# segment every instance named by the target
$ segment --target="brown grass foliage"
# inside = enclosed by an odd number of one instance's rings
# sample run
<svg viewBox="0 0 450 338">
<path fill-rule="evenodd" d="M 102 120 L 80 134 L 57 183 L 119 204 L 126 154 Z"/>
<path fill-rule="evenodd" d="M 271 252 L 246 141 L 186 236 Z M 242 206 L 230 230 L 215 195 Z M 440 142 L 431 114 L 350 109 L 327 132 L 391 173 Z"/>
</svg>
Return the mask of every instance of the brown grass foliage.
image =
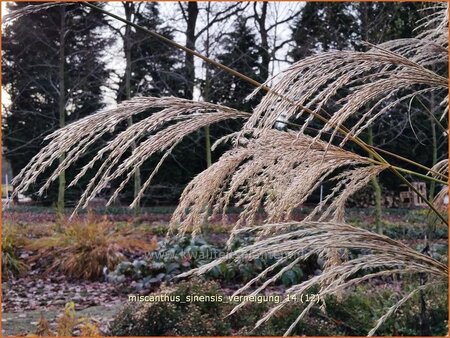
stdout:
<svg viewBox="0 0 450 338">
<path fill-rule="evenodd" d="M 127 229 L 117 230 L 113 224 L 109 222 L 104 218 L 99 219 L 92 214 L 88 214 L 87 218 L 83 219 L 78 218 L 72 219 L 69 223 L 64 226 L 61 232 L 57 232 L 50 236 L 37 239 L 28 244 L 27 249 L 36 250 L 37 254 L 33 259 L 48 263 L 46 270 L 49 273 L 54 272 L 58 272 L 63 274 L 70 278 L 97 279 L 102 276 L 102 270 L 105 265 L 110 269 L 114 269 L 117 264 L 124 259 L 124 254 L 131 252 L 147 252 L 156 249 L 157 245 L 156 240 L 149 241 L 144 239 L 135 234 L 124 231 Z"/>
</svg>

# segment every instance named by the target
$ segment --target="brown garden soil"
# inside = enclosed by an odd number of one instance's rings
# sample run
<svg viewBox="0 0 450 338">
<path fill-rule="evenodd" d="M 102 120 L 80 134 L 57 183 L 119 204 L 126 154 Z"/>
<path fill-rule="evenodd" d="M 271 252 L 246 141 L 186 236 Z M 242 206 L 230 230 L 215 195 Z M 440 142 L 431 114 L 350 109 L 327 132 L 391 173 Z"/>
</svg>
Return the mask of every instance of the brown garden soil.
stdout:
<svg viewBox="0 0 450 338">
<path fill-rule="evenodd" d="M 127 295 L 116 288 L 113 284 L 97 281 L 96 282 L 67 280 L 64 276 L 46 276 L 39 270 L 31 270 L 25 275 L 2 282 L 2 335 L 25 335 L 36 331 L 38 322 L 42 314 L 49 321 L 50 329 L 54 329 L 59 316 L 63 313 L 66 303 L 71 302 L 75 303 L 75 310 L 78 317 L 85 317 L 94 321 L 101 331 L 106 332 L 108 324 L 127 299 Z"/>
</svg>

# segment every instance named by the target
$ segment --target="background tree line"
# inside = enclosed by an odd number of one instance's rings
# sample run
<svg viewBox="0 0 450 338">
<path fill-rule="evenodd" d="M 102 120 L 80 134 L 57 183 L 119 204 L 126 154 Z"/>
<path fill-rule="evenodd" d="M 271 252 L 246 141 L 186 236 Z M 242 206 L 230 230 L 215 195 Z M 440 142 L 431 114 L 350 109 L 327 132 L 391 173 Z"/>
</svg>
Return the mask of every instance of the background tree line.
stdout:
<svg viewBox="0 0 450 338">
<path fill-rule="evenodd" d="M 240 80 L 209 65 L 196 62 L 192 55 L 183 53 L 129 26 L 121 26 L 99 13 L 80 4 L 73 3 L 24 16 L 4 28 L 2 68 L 3 85 L 12 102 L 4 109 L 2 122 L 4 154 L 11 162 L 14 176 L 20 171 L 45 143 L 44 138 L 54 130 L 104 107 L 112 100 L 105 95 L 113 93 L 114 101 L 119 102 L 138 95 L 173 96 L 198 99 L 226 105 L 245 111 L 251 111 L 258 103 L 260 96 L 245 100 L 254 88 Z M 422 3 L 337 3 L 307 2 L 291 8 L 279 3 L 240 3 L 192 2 L 171 4 L 175 14 L 170 20 L 162 14 L 160 3 L 122 2 L 115 6 L 96 4 L 119 13 L 128 20 L 186 45 L 260 82 L 264 82 L 286 65 L 320 51 L 349 49 L 364 50 L 367 42 L 375 44 L 394 39 L 414 36 L 413 27 L 424 14 L 419 10 L 427 6 Z M 442 142 L 443 132 L 441 126 L 427 112 L 436 109 L 441 101 L 438 96 L 427 100 L 417 97 L 397 109 L 401 111 L 377 122 L 364 137 L 377 145 L 431 167 L 440 157 L 447 156 L 447 146 Z M 205 129 L 184 140 L 167 159 L 143 201 L 144 205 L 175 204 L 185 184 L 214 161 L 227 148 L 223 145 L 211 153 L 211 144 L 225 134 L 240 128 L 239 122 L 233 121 Z M 71 167 L 57 179 L 44 197 L 37 199 L 49 205 L 56 205 L 61 209 L 77 200 L 83 190 L 77 186 L 68 188 L 66 183 L 77 174 L 77 167 Z M 144 163 L 122 195 L 120 202 L 130 202 L 140 186 L 140 175 L 147 176 L 158 162 L 157 157 Z M 381 177 L 382 185 L 389 188 L 397 187 L 399 182 Z M 10 11 L 35 3 L 8 3 Z M 85 161 L 97 152 L 95 145 Z M 135 123 L 151 110 L 128 123 Z M 432 144 L 433 154 L 425 151 Z M 430 195 L 434 195 L 435 187 L 430 186 Z M 376 192 L 380 183 L 373 181 Z M 79 185 L 86 185 L 88 177 Z M 115 50 L 120 51 L 111 58 Z"/>
</svg>

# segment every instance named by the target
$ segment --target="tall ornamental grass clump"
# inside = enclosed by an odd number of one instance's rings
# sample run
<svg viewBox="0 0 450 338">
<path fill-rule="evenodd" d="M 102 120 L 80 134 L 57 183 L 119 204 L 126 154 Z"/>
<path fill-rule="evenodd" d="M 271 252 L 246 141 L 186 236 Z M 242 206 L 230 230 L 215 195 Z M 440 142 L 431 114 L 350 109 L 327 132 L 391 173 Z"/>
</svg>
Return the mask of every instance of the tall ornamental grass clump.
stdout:
<svg viewBox="0 0 450 338">
<path fill-rule="evenodd" d="M 290 287 L 285 293 L 299 295 L 318 287 L 317 296 L 340 295 L 345 289 L 372 279 L 390 275 L 415 276 L 420 283 L 386 311 L 369 333 L 373 335 L 389 316 L 416 294 L 448 283 L 448 269 L 445 264 L 388 237 L 345 224 L 345 205 L 349 197 L 382 173 L 389 173 L 420 194 L 404 175 L 441 184 L 445 186 L 433 202 L 421 196 L 437 219 L 447 225 L 442 200 L 447 191 L 448 161 L 444 160 L 431 168 L 394 154 L 389 155 L 416 167 L 415 171 L 391 164 L 383 151 L 365 142 L 360 136 L 382 116 L 397 113 L 396 108 L 418 96 L 436 95 L 443 98 L 439 108 L 431 112 L 436 120 L 445 121 L 448 110 L 448 13 L 446 4 L 437 4 L 418 30 L 417 36 L 369 46 L 365 52 L 337 51 L 317 54 L 297 62 L 255 90 L 267 92 L 253 112 L 242 112 L 222 105 L 171 97 L 136 97 L 77 121 L 47 136 L 48 143 L 15 178 L 16 194 L 26 191 L 31 184 L 58 159 L 62 159 L 42 187 L 41 193 L 66 169 L 77 161 L 97 140 L 110 133 L 113 137 L 79 173 L 69 186 L 75 185 L 94 166 L 98 168 L 85 190 L 77 207 L 83 207 L 114 179 L 120 181 L 109 202 L 114 200 L 144 161 L 162 153 L 161 159 L 144 183 L 132 206 L 140 200 L 163 162 L 182 139 L 202 128 L 230 119 L 244 120 L 242 129 L 217 141 L 213 148 L 222 142 L 230 142 L 232 146 L 220 159 L 192 180 L 185 189 L 171 221 L 171 233 L 183 236 L 188 230 L 197 235 L 210 216 L 226 212 L 229 207 L 239 206 L 242 210 L 231 232 L 229 244 L 238 236 L 247 232 L 256 236 L 256 242 L 182 275 L 201 274 L 228 260 L 244 262 L 266 254 L 279 254 L 279 259 L 234 293 L 241 294 L 254 286 L 252 293 L 256 295 L 300 261 L 315 255 L 327 261 L 322 273 Z M 332 183 L 333 187 L 307 217 L 298 222 L 290 221 L 294 208 L 305 201 L 324 182 Z M 316 303 L 310 301 L 286 330 L 289 335 Z M 270 309 L 255 325 L 260 326 L 288 304 L 287 300 Z M 140 120 L 124 130 L 115 132 L 122 123 L 135 116 L 141 116 Z M 256 222 L 256 214 L 262 205 L 266 216 L 264 220 Z M 348 250 L 359 250 L 359 255 L 345 260 Z M 205 60 L 227 71 L 233 71 L 200 55 Z M 251 84 L 255 81 L 233 72 Z M 234 313 L 246 304 L 242 303 L 233 308 Z"/>
</svg>

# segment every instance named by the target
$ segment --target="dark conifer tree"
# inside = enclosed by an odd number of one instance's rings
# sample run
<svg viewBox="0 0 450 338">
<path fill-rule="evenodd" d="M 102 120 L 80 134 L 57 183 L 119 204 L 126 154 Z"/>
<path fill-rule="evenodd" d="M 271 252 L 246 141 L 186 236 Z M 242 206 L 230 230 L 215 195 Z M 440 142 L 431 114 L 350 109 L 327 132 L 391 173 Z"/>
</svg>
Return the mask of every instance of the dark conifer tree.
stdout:
<svg viewBox="0 0 450 338">
<path fill-rule="evenodd" d="M 102 87 L 106 82 L 109 75 L 102 53 L 110 41 L 101 34 L 106 22 L 101 14 L 79 4 L 68 4 L 62 7 L 55 7 L 20 17 L 7 26 L 2 37 L 3 62 L 2 72 L 4 88 L 11 98 L 11 105 L 5 109 L 2 124 L 5 155 L 11 162 L 14 175 L 16 175 L 42 147 L 44 137 L 62 125 L 90 114 L 103 107 Z M 35 4 L 20 2 L 7 5 L 11 11 Z M 48 193 L 49 202 L 56 201 L 56 191 L 53 186 Z M 63 107 L 63 117 L 59 107 Z"/>
<path fill-rule="evenodd" d="M 292 37 L 294 41 L 294 47 L 290 52 L 291 57 L 296 61 L 317 52 L 321 52 L 331 50 L 340 50 L 352 47 L 356 36 L 357 28 L 357 24 L 356 19 L 350 10 L 350 5 L 346 3 L 307 2 L 304 7 L 299 17 L 294 23 L 292 27 Z"/>
<path fill-rule="evenodd" d="M 222 39 L 220 47 L 223 51 L 217 57 L 219 62 L 232 68 L 252 78 L 259 80 L 259 51 L 256 42 L 255 34 L 247 24 L 247 20 L 243 17 L 238 17 L 233 28 L 232 32 L 228 34 Z M 258 100 L 245 101 L 246 96 L 250 94 L 254 89 L 254 87 L 238 78 L 226 73 L 219 69 L 211 69 L 211 75 L 209 81 L 209 92 L 208 96 L 211 101 L 219 103 L 245 111 L 250 111 L 256 104 Z"/>
<path fill-rule="evenodd" d="M 129 37 L 122 36 L 124 39 L 130 38 L 131 73 L 130 80 L 131 98 L 137 94 L 147 96 L 182 96 L 182 86 L 183 78 L 180 60 L 182 59 L 182 55 L 178 50 L 143 32 L 131 30 Z M 169 39 L 173 39 L 173 29 L 167 27 L 163 27 L 163 22 L 160 16 L 157 2 L 146 2 L 144 3 L 129 3 L 132 19 L 133 22 L 140 26 L 159 33 Z M 120 83 L 118 95 L 118 101 L 122 101 L 125 97 L 125 74 Z"/>
</svg>

